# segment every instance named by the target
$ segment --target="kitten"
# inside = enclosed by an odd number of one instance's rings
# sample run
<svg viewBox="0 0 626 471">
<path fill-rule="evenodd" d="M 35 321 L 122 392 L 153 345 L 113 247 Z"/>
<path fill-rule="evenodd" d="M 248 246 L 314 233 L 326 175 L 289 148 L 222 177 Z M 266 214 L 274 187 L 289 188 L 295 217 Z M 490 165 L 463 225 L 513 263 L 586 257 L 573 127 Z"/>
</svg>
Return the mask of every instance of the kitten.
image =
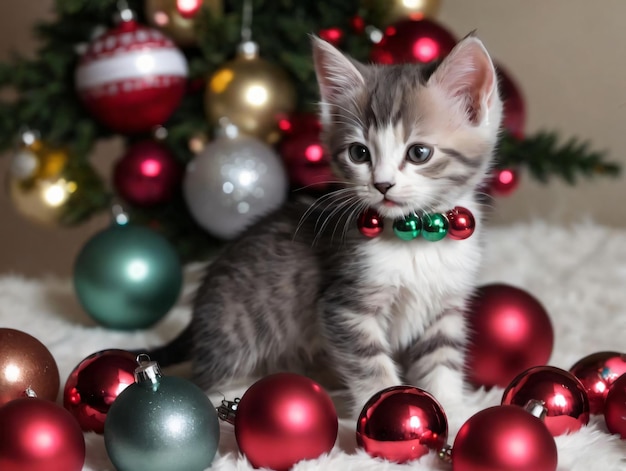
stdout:
<svg viewBox="0 0 626 471">
<path fill-rule="evenodd" d="M 408 383 L 428 390 L 448 409 L 463 400 L 464 347 L 467 339 L 463 311 L 475 285 L 481 257 L 481 211 L 476 191 L 483 184 L 491 164 L 502 112 L 495 71 L 490 57 L 479 39 L 468 35 L 437 67 L 364 65 L 350 59 L 325 41 L 313 38 L 313 54 L 321 95 L 322 137 L 343 187 L 312 204 L 294 201 L 255 224 L 211 263 L 196 296 L 189 333 L 193 339 L 190 349 L 195 380 L 203 388 L 215 390 L 232 378 L 249 375 L 259 364 L 282 365 L 303 357 L 325 356 L 350 392 L 355 417 L 373 394 L 386 387 Z M 470 209 L 478 222 L 473 236 L 465 240 L 399 240 L 392 231 L 392 220 L 408 215 L 447 211 L 458 205 Z M 386 221 L 384 232 L 375 238 L 366 238 L 357 230 L 356 219 L 365 208 L 375 209 Z"/>
</svg>

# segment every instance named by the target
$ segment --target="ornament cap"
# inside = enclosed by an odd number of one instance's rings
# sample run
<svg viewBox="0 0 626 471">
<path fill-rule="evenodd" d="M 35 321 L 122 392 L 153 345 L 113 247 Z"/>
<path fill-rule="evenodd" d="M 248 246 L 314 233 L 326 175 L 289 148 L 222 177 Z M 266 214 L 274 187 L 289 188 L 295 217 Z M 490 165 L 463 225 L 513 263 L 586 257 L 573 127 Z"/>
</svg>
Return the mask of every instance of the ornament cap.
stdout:
<svg viewBox="0 0 626 471">
<path fill-rule="evenodd" d="M 152 387 L 157 386 L 163 376 L 161 369 L 158 363 L 151 360 L 147 354 L 139 354 L 136 359 L 139 366 L 135 369 L 134 376 L 135 374 L 135 382 L 139 384 L 145 384 Z"/>
<path fill-rule="evenodd" d="M 544 401 L 540 400 L 533 399 L 528 401 L 524 407 L 524 409 L 532 415 L 538 418 L 543 421 L 547 414 L 548 410 Z"/>
<path fill-rule="evenodd" d="M 239 44 L 237 50 L 237 55 L 248 60 L 257 58 L 259 55 L 259 44 L 251 40 L 247 40 Z"/>
<path fill-rule="evenodd" d="M 240 400 L 240 398 L 237 398 L 233 401 L 229 401 L 225 399 L 222 400 L 221 405 L 216 408 L 216 411 L 219 419 L 228 423 L 234 425 L 236 415 Z"/>
</svg>

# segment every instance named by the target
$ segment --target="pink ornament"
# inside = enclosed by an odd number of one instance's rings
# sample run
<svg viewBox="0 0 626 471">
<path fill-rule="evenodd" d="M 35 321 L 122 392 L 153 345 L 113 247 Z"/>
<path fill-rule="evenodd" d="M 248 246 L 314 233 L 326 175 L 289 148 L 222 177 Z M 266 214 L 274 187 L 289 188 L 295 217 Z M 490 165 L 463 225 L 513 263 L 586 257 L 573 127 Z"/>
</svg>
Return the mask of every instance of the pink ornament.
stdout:
<svg viewBox="0 0 626 471">
<path fill-rule="evenodd" d="M 286 471 L 299 461 L 306 459 L 313 459 L 331 450 L 337 437 L 338 429 L 338 419 L 333 403 L 328 395 L 319 384 L 304 376 L 288 373 L 280 373 L 265 377 L 254 384 L 246 391 L 238 404 L 234 421 L 236 439 L 241 451 L 256 468 L 266 467 L 279 471 Z"/>
<path fill-rule="evenodd" d="M 116 164 L 113 174 L 113 184 L 118 194 L 126 201 L 136 206 L 145 207 L 166 203 L 172 199 L 182 180 L 183 170 L 182 166 L 165 146 L 157 142 L 147 140 L 133 144 Z"/>
<path fill-rule="evenodd" d="M 519 374 L 531 367 L 545 365 L 549 359 L 553 348 L 554 336 L 552 325 L 549 316 L 539 301 L 524 290 L 505 284 L 491 284 L 480 287 L 473 298 L 467 316 L 470 343 L 466 357 L 466 371 L 469 381 L 477 386 L 494 386 L 506 387 Z"/>
<path fill-rule="evenodd" d="M 344 33 L 342 29 L 337 27 L 334 27 L 325 29 L 319 31 L 319 37 L 324 40 L 337 47 L 340 45 L 344 37 Z"/>
<path fill-rule="evenodd" d="M 137 365 L 134 354 L 123 350 L 111 349 L 95 353 L 85 358 L 76 366 L 67 379 L 64 389 L 63 400 L 64 406 L 76 419 L 84 431 L 93 431 L 102 435 L 104 429 L 104 424 L 109 408 L 121 392 L 127 387 L 135 382 L 134 372 Z"/>
<path fill-rule="evenodd" d="M 157 30 L 140 25 L 134 20 L 120 22 L 117 26 L 95 39 L 80 58 L 75 78 L 78 94 L 86 107 L 96 119 L 113 131 L 125 134 L 146 133 L 156 126 L 165 123 L 178 106 L 186 89 L 187 64 L 184 56 L 170 39 Z"/>
<path fill-rule="evenodd" d="M 604 351 L 591 354 L 581 359 L 570 368 L 570 372 L 576 376 L 581 382 L 585 388 L 589 399 L 591 414 L 601 414 L 604 409 L 604 403 L 610 387 L 621 375 L 626 374 L 626 354 L 610 351 Z"/>
<path fill-rule="evenodd" d="M 432 395 L 421 389 L 410 386 L 398 386 L 385 389 L 376 394 L 366 403 L 357 421 L 357 442 L 370 456 L 383 458 L 395 462 L 402 463 L 419 458 L 432 450 L 439 452 L 447 443 L 448 428 L 446 416 L 441 406 Z"/>
<path fill-rule="evenodd" d="M 454 47 L 457 41 L 455 37 L 443 27 L 434 21 L 427 19 L 415 20 L 407 19 L 387 27 L 381 41 L 374 45 L 371 54 L 371 58 L 374 62 L 384 64 L 415 63 L 428 63 L 443 59 Z"/>
<path fill-rule="evenodd" d="M 384 227 L 384 222 L 382 218 L 375 210 L 369 208 L 362 213 L 361 213 L 357 221 L 357 225 L 360 232 L 365 236 L 369 238 L 373 238 L 378 236 L 383 231 Z"/>
<path fill-rule="evenodd" d="M 492 174 L 490 182 L 486 191 L 492 192 L 497 195 L 502 196 L 506 196 L 512 194 L 519 185 L 519 174 L 517 170 L 510 168 L 503 169 L 495 169 Z"/>
<path fill-rule="evenodd" d="M 176 0 L 176 8 L 177 10 L 183 18 L 188 19 L 194 18 L 199 12 L 202 8 L 203 2 L 202 0 Z"/>
<path fill-rule="evenodd" d="M 479 412 L 473 416 L 462 426 L 457 435 L 452 448 L 452 471 L 555 471 L 557 467 L 557 448 L 554 440 L 541 420 L 522 408 L 515 406 L 503 405 L 488 408 Z"/>
<path fill-rule="evenodd" d="M 512 79 L 511 75 L 498 63 L 495 68 L 498 76 L 499 89 L 503 102 L 504 107 L 503 112 L 503 127 L 516 138 L 523 139 L 526 120 L 526 106 L 520 89 L 516 82 Z"/>
<path fill-rule="evenodd" d="M 449 224 L 447 234 L 449 238 L 457 240 L 463 240 L 471 236 L 475 229 L 475 219 L 472 213 L 468 209 L 458 206 L 449 211 L 445 214 Z"/>
<path fill-rule="evenodd" d="M 538 366 L 529 369 L 517 376 L 505 390 L 502 399 L 502 405 L 516 405 L 524 408 L 531 400 L 541 401 L 546 409 L 544 422 L 551 434 L 555 436 L 578 431 L 581 427 L 587 425 L 589 421 L 589 402 L 584 388 L 578 379 L 566 370 L 550 366 Z"/>
<path fill-rule="evenodd" d="M 607 427 L 612 434 L 619 434 L 622 439 L 626 439 L 626 374 L 621 376 L 613 382 L 607 394 L 604 406 L 604 416 Z"/>
<path fill-rule="evenodd" d="M 78 424 L 69 412 L 51 401 L 30 397 L 12 400 L 0 408 L 0 471 L 81 471 L 85 460 L 85 444 L 83 434 Z"/>
</svg>

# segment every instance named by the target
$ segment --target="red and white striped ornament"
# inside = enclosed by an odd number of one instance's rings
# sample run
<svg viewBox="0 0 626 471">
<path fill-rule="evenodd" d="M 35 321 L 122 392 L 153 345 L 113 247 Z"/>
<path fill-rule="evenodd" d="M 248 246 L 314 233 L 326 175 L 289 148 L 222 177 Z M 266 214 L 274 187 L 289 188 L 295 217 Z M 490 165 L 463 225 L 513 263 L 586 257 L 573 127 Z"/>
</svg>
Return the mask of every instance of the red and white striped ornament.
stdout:
<svg viewBox="0 0 626 471">
<path fill-rule="evenodd" d="M 124 134 L 133 134 L 147 132 L 166 121 L 179 105 L 185 91 L 188 68 L 185 57 L 169 38 L 157 30 L 138 24 L 133 18 L 122 21 L 112 29 L 94 39 L 81 57 L 76 72 L 76 85 L 78 93 L 84 104 L 97 120 L 112 130 Z"/>
</svg>

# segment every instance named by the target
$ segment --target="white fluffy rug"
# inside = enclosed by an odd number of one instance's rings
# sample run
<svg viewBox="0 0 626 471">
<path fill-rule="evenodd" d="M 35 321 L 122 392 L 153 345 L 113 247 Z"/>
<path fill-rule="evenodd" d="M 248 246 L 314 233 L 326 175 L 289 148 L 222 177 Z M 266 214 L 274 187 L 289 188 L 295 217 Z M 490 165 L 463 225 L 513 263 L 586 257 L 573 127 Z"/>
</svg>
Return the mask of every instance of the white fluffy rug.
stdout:
<svg viewBox="0 0 626 471">
<path fill-rule="evenodd" d="M 576 361 L 586 355 L 601 350 L 626 351 L 626 231 L 606 228 L 587 223 L 565 228 L 536 223 L 491 229 L 486 252 L 486 261 L 481 283 L 500 281 L 524 288 L 540 299 L 550 313 L 555 329 L 555 348 L 549 364 L 567 369 Z M 44 279 L 30 280 L 8 275 L 0 278 L 0 327 L 10 327 L 25 331 L 38 338 L 50 349 L 59 366 L 62 385 L 70 372 L 84 357 L 96 351 L 108 348 L 138 348 L 164 343 L 184 327 L 189 317 L 187 301 L 197 278 L 198 270 L 191 268 L 188 273 L 186 292 L 177 308 L 153 329 L 132 333 L 111 331 L 97 326 L 81 311 L 68 280 Z M 626 442 L 608 434 L 602 416 L 596 416 L 588 427 L 572 435 L 557 437 L 559 456 L 559 471 L 626 470 Z M 339 440 L 331 453 L 316 460 L 298 463 L 292 470 L 357 471 L 407 470 L 418 471 L 451 469 L 432 454 L 407 465 L 393 464 L 371 458 L 356 446 L 353 420 L 340 419 Z M 245 471 L 253 468 L 238 452 L 231 425 L 223 423 L 219 452 L 211 468 L 216 471 Z M 87 458 L 84 470 L 101 471 L 114 469 L 107 458 L 102 437 L 94 434 L 86 434 Z M 468 397 L 464 420 L 479 410 L 499 403 L 502 390 L 494 389 L 489 392 L 478 391 Z M 246 386 L 240 386 L 224 392 L 230 400 L 242 394 Z M 220 398 L 211 396 L 215 405 Z"/>
</svg>

